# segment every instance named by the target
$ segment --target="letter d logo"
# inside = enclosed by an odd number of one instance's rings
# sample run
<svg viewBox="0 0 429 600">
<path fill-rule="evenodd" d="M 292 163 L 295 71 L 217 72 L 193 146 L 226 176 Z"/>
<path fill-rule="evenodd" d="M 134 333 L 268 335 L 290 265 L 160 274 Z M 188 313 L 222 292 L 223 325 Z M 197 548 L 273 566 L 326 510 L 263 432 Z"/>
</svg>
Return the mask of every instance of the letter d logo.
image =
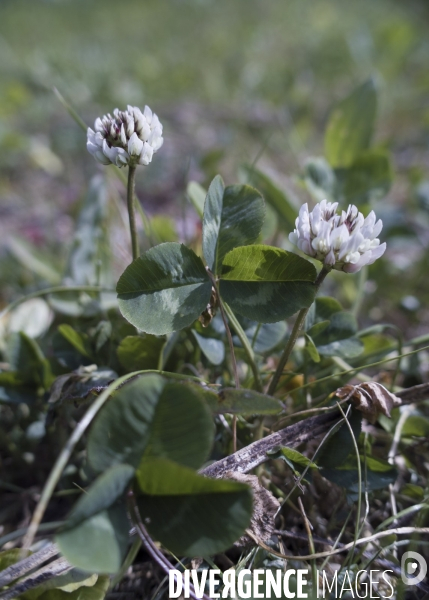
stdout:
<svg viewBox="0 0 429 600">
<path fill-rule="evenodd" d="M 415 585 L 421 582 L 425 579 L 427 572 L 427 565 L 425 559 L 419 554 L 412 551 L 408 551 L 402 556 L 401 565 L 401 577 L 404 583 L 408 585 Z"/>
</svg>

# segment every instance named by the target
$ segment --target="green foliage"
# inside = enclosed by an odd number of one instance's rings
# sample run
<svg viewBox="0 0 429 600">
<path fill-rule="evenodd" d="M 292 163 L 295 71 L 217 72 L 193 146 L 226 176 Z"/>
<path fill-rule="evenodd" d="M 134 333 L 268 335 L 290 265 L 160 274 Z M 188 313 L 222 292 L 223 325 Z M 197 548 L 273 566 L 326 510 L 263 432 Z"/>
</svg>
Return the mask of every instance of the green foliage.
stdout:
<svg viewBox="0 0 429 600">
<path fill-rule="evenodd" d="M 143 337 L 139 336 L 127 336 L 122 340 L 117 349 L 117 355 L 122 367 L 129 372 L 140 370 L 153 369 L 157 369 L 159 362 L 159 357 L 165 344 L 165 338 L 147 334 Z"/>
<path fill-rule="evenodd" d="M 293 230 L 296 217 L 296 209 L 295 205 L 285 192 L 276 185 L 273 182 L 266 174 L 254 167 L 242 167 L 244 175 L 248 183 L 255 186 L 262 194 L 266 202 L 273 208 L 285 230 Z"/>
<path fill-rule="evenodd" d="M 198 475 L 190 469 L 162 458 L 143 459 L 137 471 L 137 477 L 141 493 L 138 498 L 139 512 L 150 533 L 174 553 L 192 556 L 201 556 L 213 554 L 223 551 L 242 535 L 249 524 L 252 511 L 252 495 L 248 487 L 240 483 L 223 479 L 211 479 Z"/>
<path fill-rule="evenodd" d="M 250 319 L 260 322 L 267 323 L 279 321 L 290 316 L 302 308 L 310 306 L 314 298 L 315 290 L 313 283 L 316 277 L 316 271 L 310 262 L 292 253 L 273 247 L 258 245 L 246 247 L 236 248 L 225 257 L 222 270 L 220 289 L 221 295 L 234 311 Z"/>
<path fill-rule="evenodd" d="M 106 471 L 96 480 L 87 492 L 83 494 L 72 510 L 62 530 L 56 537 L 56 541 L 61 551 L 70 561 L 75 566 L 88 572 L 105 573 L 114 573 L 118 571 L 124 558 L 129 542 L 129 525 L 124 502 L 120 500 L 124 493 L 126 488 L 134 474 L 134 469 L 128 465 L 122 464 L 117 464 Z"/>
<path fill-rule="evenodd" d="M 361 152 L 368 149 L 373 135 L 377 104 L 376 87 L 373 80 L 369 79 L 357 88 L 346 98 L 337 104 L 331 114 L 325 136 L 325 147 L 326 157 L 332 167 L 350 167 Z"/>
<path fill-rule="evenodd" d="M 165 334 L 190 325 L 202 313 L 209 301 L 211 290 L 211 283 L 200 258 L 182 244 L 174 243 L 164 243 L 149 250 L 129 265 L 120 278 L 117 285 L 119 307 L 123 315 L 134 325 L 145 332 L 157 335 Z"/>
<path fill-rule="evenodd" d="M 313 361 L 317 363 L 320 362 L 320 355 L 318 350 L 313 340 L 310 335 L 306 333 L 305 336 L 305 348 L 308 354 Z"/>
<path fill-rule="evenodd" d="M 177 234 L 176 230 L 175 221 L 169 217 L 158 215 L 154 215 L 150 222 L 150 236 L 158 243 L 173 242 L 177 241 Z"/>
<path fill-rule="evenodd" d="M 126 510 L 125 503 L 121 502 L 101 511 L 86 519 L 79 524 L 58 534 L 56 540 L 62 554 L 75 566 L 84 571 L 99 573 L 117 573 L 124 559 L 129 542 L 129 522 Z"/>
<path fill-rule="evenodd" d="M 212 394 L 206 396 L 206 400 L 214 413 L 219 414 L 227 413 L 234 414 L 239 414 L 244 416 L 278 414 L 283 408 L 280 402 L 273 398 L 251 390 L 226 388 L 220 391 L 218 395 Z"/>
<path fill-rule="evenodd" d="M 72 577 L 68 574 L 64 576 L 59 576 L 44 584 L 19 596 L 19 600 L 103 600 L 109 588 L 110 580 L 108 576 L 101 576 L 93 575 L 88 578 L 88 574 L 80 575 L 80 577 L 76 577 L 76 570 L 71 570 Z"/>
<path fill-rule="evenodd" d="M 342 420 L 339 425 L 335 428 L 330 437 L 323 446 L 317 457 L 317 465 L 323 468 L 322 473 L 325 477 L 326 469 L 336 469 L 346 462 L 347 458 L 354 450 L 354 445 L 350 430 Z M 355 439 L 358 439 L 361 431 L 362 423 L 362 413 L 352 408 L 348 420 L 353 432 Z M 338 451 L 341 447 L 341 452 Z"/>
<path fill-rule="evenodd" d="M 363 349 L 363 344 L 359 339 L 351 337 L 350 338 L 340 339 L 325 345 L 317 346 L 317 349 L 320 354 L 326 357 L 331 356 L 339 356 L 347 359 L 354 358 L 362 353 Z"/>
<path fill-rule="evenodd" d="M 402 435 L 405 437 L 414 437 L 427 438 L 429 435 L 429 418 L 425 417 L 422 413 L 417 413 L 409 416 L 405 422 L 402 429 Z"/>
<path fill-rule="evenodd" d="M 81 496 L 79 500 L 73 508 L 67 519 L 64 529 L 66 531 L 74 528 L 84 521 L 113 505 L 124 493 L 127 486 L 134 474 L 134 468 L 125 464 L 118 464 L 109 468 L 101 475 L 97 479 L 86 493 Z"/>
<path fill-rule="evenodd" d="M 220 365 L 223 361 L 225 357 L 225 346 L 223 341 L 215 339 L 216 338 L 206 337 L 201 335 L 195 331 L 192 332 L 197 342 L 199 347 L 211 364 L 216 365 Z"/>
<path fill-rule="evenodd" d="M 281 447 L 281 448 L 270 453 L 272 456 L 277 458 L 281 457 L 289 465 L 291 469 L 295 472 L 297 467 L 308 467 L 311 469 L 316 469 L 318 468 L 317 464 L 313 462 L 307 457 L 298 451 L 294 449 L 286 447 Z"/>
<path fill-rule="evenodd" d="M 347 169 L 339 169 L 336 171 L 338 183 L 338 196 L 347 202 L 352 203 L 358 206 L 366 204 L 381 198 L 386 195 L 390 188 L 393 180 L 393 175 L 391 161 L 389 153 L 385 150 L 371 149 L 360 153 Z"/>
<path fill-rule="evenodd" d="M 111 339 L 112 333 L 112 326 L 111 322 L 105 320 L 101 320 L 97 325 L 95 329 L 92 341 L 96 354 L 98 354 L 104 351 L 108 345 Z"/>
<path fill-rule="evenodd" d="M 229 251 L 238 246 L 244 246 L 254 243 L 259 235 L 265 214 L 263 198 L 257 190 L 248 186 L 237 185 L 225 187 L 221 176 L 216 176 L 210 185 L 204 205 L 203 230 L 203 252 L 206 263 L 214 274 L 220 274 L 224 257 Z"/>
<path fill-rule="evenodd" d="M 59 406 L 68 403 L 81 403 L 92 396 L 96 396 L 102 388 L 107 387 L 113 380 L 117 378 L 117 373 L 109 369 L 97 368 L 93 365 L 88 367 L 81 367 L 75 372 L 59 376 L 53 383 L 51 387 L 49 401 L 55 411 Z"/>
<path fill-rule="evenodd" d="M 320 201 L 326 198 L 330 200 L 335 199 L 337 181 L 334 171 L 325 159 L 320 157 L 318 158 L 312 158 L 307 160 L 304 171 L 304 181 L 308 191 L 316 201 Z"/>
<path fill-rule="evenodd" d="M 44 356 L 38 344 L 32 339 L 22 332 L 11 334 L 8 345 L 8 352 L 9 362 L 12 370 L 16 372 L 23 381 L 30 384 L 39 385 L 46 383 L 46 372 L 47 364 Z"/>
<path fill-rule="evenodd" d="M 317 334 L 316 344 L 318 353 L 323 356 L 340 356 L 344 358 L 353 358 L 360 355 L 363 351 L 364 347 L 362 341 L 355 336 L 358 330 L 356 319 L 352 314 L 342 311 L 337 311 L 330 316 L 329 325 L 325 327 L 323 322 L 319 323 L 312 327 L 320 326 Z M 323 331 L 320 325 L 323 323 Z M 325 311 L 328 309 L 325 305 Z"/>
<path fill-rule="evenodd" d="M 88 440 L 88 458 L 90 465 L 96 472 L 100 472 L 113 465 L 123 463 L 137 467 L 143 455 L 166 457 L 186 466 L 198 468 L 206 458 L 211 447 L 213 439 L 213 426 L 210 414 L 196 386 L 191 387 L 178 383 L 170 383 L 164 378 L 158 375 L 144 375 L 120 388 L 103 408 L 92 426 Z"/>
<path fill-rule="evenodd" d="M 203 217 L 204 209 L 204 205 L 207 193 L 207 191 L 198 183 L 194 181 L 189 181 L 187 188 L 187 195 L 189 199 L 194 207 L 198 215 L 202 219 Z"/>
<path fill-rule="evenodd" d="M 323 321 L 327 320 L 334 314 L 342 310 L 343 308 L 341 304 L 336 298 L 330 297 L 321 296 L 315 299 L 315 312 L 317 321 Z"/>
<path fill-rule="evenodd" d="M 16 548 L 14 549 L 7 550 L 0 552 L 0 571 L 3 571 L 23 558 L 21 549 Z"/>
<path fill-rule="evenodd" d="M 225 257 L 222 270 L 222 281 L 237 281 L 270 283 L 300 281 L 313 282 L 316 276 L 316 270 L 310 262 L 292 253 L 274 247 L 259 245 L 239 248 L 232 251 Z"/>
<path fill-rule="evenodd" d="M 389 336 L 381 333 L 368 333 L 364 335 L 361 331 L 359 336 L 364 346 L 364 350 L 361 356 L 362 359 L 369 357 L 380 357 L 384 356 L 393 349 L 398 346 L 397 342 Z"/>
<path fill-rule="evenodd" d="M 361 467 L 364 474 L 362 484 L 362 492 L 383 489 L 394 483 L 397 479 L 398 473 L 397 469 L 388 463 L 372 457 L 368 457 L 360 456 Z M 358 473 L 356 461 L 356 457 L 350 456 L 343 464 L 335 469 L 327 468 L 323 469 L 322 473 L 324 477 L 344 488 L 350 493 L 354 494 L 359 493 L 358 478 Z"/>
<path fill-rule="evenodd" d="M 325 138 L 325 146 L 326 156 L 330 164 L 325 163 L 322 159 L 315 159 L 307 164 L 304 180 L 309 191 L 318 201 L 324 196 L 359 206 L 368 206 L 371 202 L 382 198 L 390 189 L 393 179 L 392 167 L 389 151 L 370 147 L 374 126 L 377 101 L 376 87 L 371 79 L 356 89 L 334 109 L 327 127 Z"/>
<path fill-rule="evenodd" d="M 23 402 L 30 404 L 34 401 L 37 394 L 37 392 L 31 384 L 27 385 L 25 383 L 18 373 L 14 372 L 0 372 L 0 402 L 7 403 L 13 403 L 18 404 Z"/>
<path fill-rule="evenodd" d="M 100 279 L 100 264 L 102 269 L 103 280 L 111 281 L 111 276 L 109 272 L 108 249 L 104 234 L 107 222 L 109 193 L 106 178 L 101 175 L 96 175 L 90 182 L 89 189 L 76 222 L 76 229 L 71 250 L 68 259 L 66 270 L 66 276 L 76 284 L 97 284 Z"/>
<path fill-rule="evenodd" d="M 325 331 L 330 324 L 330 320 L 324 320 L 313 324 L 307 331 L 307 334 L 313 338 L 315 338 Z"/>
<path fill-rule="evenodd" d="M 59 333 L 63 336 L 72 347 L 83 356 L 87 358 L 91 359 L 91 351 L 89 342 L 89 338 L 87 334 L 79 333 L 72 327 L 66 324 L 61 324 L 58 328 Z"/>
<path fill-rule="evenodd" d="M 9 403 L 19 403 L 23 402 L 30 403 L 34 402 L 40 393 L 48 389 L 54 379 L 49 361 L 45 357 L 38 343 L 23 332 L 13 332 L 9 337 L 7 348 L 7 355 L 9 362 L 10 370 L 0 372 L 0 402 Z"/>
<path fill-rule="evenodd" d="M 273 350 L 275 348 L 284 340 L 287 332 L 287 326 L 284 320 L 276 323 L 256 324 L 245 330 L 248 338 L 252 342 L 252 346 L 255 352 L 263 354 Z"/>
<path fill-rule="evenodd" d="M 9 249 L 14 257 L 24 268 L 29 270 L 37 276 L 52 285 L 60 284 L 61 276 L 55 263 L 51 256 L 42 251 L 38 250 L 35 245 L 19 236 L 11 239 L 9 243 Z"/>
<path fill-rule="evenodd" d="M 316 271 L 310 262 L 294 254 L 273 247 L 258 245 L 251 246 L 260 233 L 264 216 L 264 204 L 262 196 L 256 190 L 245 185 L 225 186 L 220 176 L 216 176 L 211 184 L 206 197 L 203 221 L 203 251 L 210 270 L 221 278 L 220 289 L 221 297 L 238 313 L 256 322 L 269 323 L 281 320 L 310 305 L 314 298 L 315 289 L 312 284 L 316 277 Z M 166 243 L 155 247 L 145 253 L 129 265 L 119 280 L 117 287 L 119 306 L 122 313 L 133 325 L 146 332 L 159 335 L 183 328 L 195 321 L 207 307 L 211 290 L 211 282 L 202 262 L 190 249 L 175 243 Z M 217 343 L 218 353 L 214 360 L 220 360 L 220 347 Z"/>
</svg>

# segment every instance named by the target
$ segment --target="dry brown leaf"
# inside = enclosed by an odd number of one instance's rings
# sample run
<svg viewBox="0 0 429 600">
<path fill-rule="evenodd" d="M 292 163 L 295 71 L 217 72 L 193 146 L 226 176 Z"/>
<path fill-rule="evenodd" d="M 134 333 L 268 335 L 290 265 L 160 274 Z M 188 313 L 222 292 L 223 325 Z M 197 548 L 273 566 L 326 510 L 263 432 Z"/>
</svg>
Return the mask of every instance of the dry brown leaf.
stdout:
<svg viewBox="0 0 429 600">
<path fill-rule="evenodd" d="M 356 385 L 347 385 L 336 390 L 335 395 L 341 399 L 351 400 L 356 408 L 362 412 L 367 420 L 371 423 L 375 423 L 379 415 L 382 414 L 390 418 L 392 409 L 402 404 L 401 399 L 387 390 L 382 384 L 374 382 L 366 382 Z"/>
</svg>

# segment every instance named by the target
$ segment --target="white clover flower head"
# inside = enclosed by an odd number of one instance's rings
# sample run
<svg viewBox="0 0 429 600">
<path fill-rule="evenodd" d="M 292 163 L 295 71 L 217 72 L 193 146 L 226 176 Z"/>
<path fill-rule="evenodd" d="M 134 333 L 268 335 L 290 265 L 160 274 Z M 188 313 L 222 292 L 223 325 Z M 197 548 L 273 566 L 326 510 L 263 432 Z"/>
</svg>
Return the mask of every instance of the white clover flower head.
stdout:
<svg viewBox="0 0 429 600">
<path fill-rule="evenodd" d="M 386 243 L 380 244 L 378 237 L 382 229 L 382 220 L 376 220 L 376 216 L 373 210 L 365 219 L 354 204 L 349 206 L 346 212 L 337 213 L 338 202 L 333 203 L 323 200 L 309 213 L 307 203 L 301 206 L 298 217 L 295 223 L 295 229 L 289 236 L 289 240 L 307 255 L 321 261 L 327 267 L 353 274 L 358 271 L 365 265 L 370 265 L 385 253 Z"/>
<path fill-rule="evenodd" d="M 113 116 L 109 113 L 101 118 L 97 118 L 94 125 L 94 130 L 87 128 L 87 148 L 89 152 L 99 162 L 104 165 L 113 164 L 119 167 L 125 166 L 148 165 L 152 160 L 153 154 L 159 150 L 163 143 L 162 126 L 156 114 L 152 113 L 151 109 L 146 105 L 143 112 L 138 107 L 128 106 L 126 111 L 113 110 Z"/>
</svg>

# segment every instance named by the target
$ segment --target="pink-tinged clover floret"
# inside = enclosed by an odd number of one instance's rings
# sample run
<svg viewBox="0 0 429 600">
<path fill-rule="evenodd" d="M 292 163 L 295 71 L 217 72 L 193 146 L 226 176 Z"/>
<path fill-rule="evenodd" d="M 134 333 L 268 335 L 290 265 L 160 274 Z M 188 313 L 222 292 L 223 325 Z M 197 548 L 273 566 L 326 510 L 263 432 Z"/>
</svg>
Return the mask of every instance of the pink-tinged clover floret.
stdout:
<svg viewBox="0 0 429 600">
<path fill-rule="evenodd" d="M 321 261 L 325 266 L 350 273 L 354 273 L 360 270 L 363 266 L 372 264 L 385 253 L 386 243 L 381 244 L 378 238 L 383 226 L 381 219 L 377 221 L 374 210 L 365 218 L 355 205 L 350 205 L 347 210 L 337 214 L 338 203 L 333 203 L 323 200 L 310 212 L 307 204 L 302 205 L 295 223 L 295 229 L 289 236 L 289 240 L 307 255 Z"/>
<path fill-rule="evenodd" d="M 146 105 L 143 112 L 138 107 L 128 106 L 126 111 L 113 110 L 113 116 L 109 113 L 95 120 L 94 129 L 88 128 L 87 133 L 87 148 L 90 154 L 103 165 L 114 164 L 119 167 L 128 166 L 134 167 L 138 165 L 147 166 L 152 160 L 153 154 L 159 150 L 163 143 L 162 126 L 156 114 L 152 113 L 151 109 Z"/>
</svg>

